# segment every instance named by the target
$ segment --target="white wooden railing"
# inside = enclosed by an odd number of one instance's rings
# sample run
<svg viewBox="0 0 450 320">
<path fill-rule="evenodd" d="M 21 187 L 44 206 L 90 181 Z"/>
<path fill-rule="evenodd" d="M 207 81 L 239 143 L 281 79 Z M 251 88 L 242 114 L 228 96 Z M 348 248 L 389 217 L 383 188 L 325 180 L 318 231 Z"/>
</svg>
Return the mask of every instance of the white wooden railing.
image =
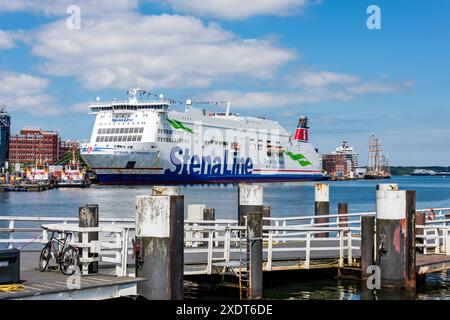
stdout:
<svg viewBox="0 0 450 320">
<path fill-rule="evenodd" d="M 360 249 L 361 216 L 374 216 L 376 212 L 359 212 L 361 213 L 335 214 L 323 216 L 314 216 L 276 217 L 264 218 L 265 222 L 271 224 L 263 226 L 263 235 L 266 269 L 271 271 L 277 253 L 284 252 L 293 255 L 304 255 L 304 268 L 310 268 L 313 253 L 319 251 L 334 251 L 341 266 L 347 258 L 348 265 L 352 263 L 354 256 L 353 252 Z M 83 230 L 77 227 L 78 217 L 41 217 L 19 216 L 0 216 L 0 247 L 5 245 L 10 248 L 17 247 L 23 250 L 36 251 L 42 249 L 42 243 L 46 242 L 41 226 L 45 224 L 51 224 L 66 225 L 74 231 L 84 234 L 91 232 L 100 232 L 100 250 L 101 261 L 110 262 L 116 264 L 116 275 L 122 275 L 126 272 L 127 260 L 132 248 L 131 240 L 134 236 L 134 218 L 100 218 L 100 226 L 96 231 L 88 230 Z M 239 252 L 242 239 L 240 232 L 246 228 L 238 225 L 238 220 L 226 219 L 215 220 L 186 220 L 184 228 L 185 232 L 185 254 L 195 253 L 206 253 L 206 273 L 211 273 L 214 263 L 218 261 L 228 262 Z M 417 239 L 423 239 L 423 244 L 419 243 L 416 245 L 423 248 L 425 254 L 435 253 L 450 254 L 450 221 L 447 217 L 450 213 L 450 208 L 440 208 L 434 209 L 435 215 L 434 220 L 427 220 L 425 226 L 416 225 L 416 228 L 422 228 L 424 232 L 423 236 L 418 235 Z M 324 238 L 315 237 L 317 233 L 327 232 L 330 237 Z M 328 223 L 316 223 L 317 219 L 328 218 Z M 326 246 L 317 244 L 329 240 L 334 240 Z M 422 209 L 416 211 L 428 213 L 430 209 Z M 94 245 L 91 249 L 95 250 Z"/>
<path fill-rule="evenodd" d="M 79 259 L 82 274 L 87 274 L 89 264 L 96 261 L 109 263 L 115 265 L 115 276 L 127 276 L 128 252 L 129 233 L 130 229 L 134 229 L 133 225 L 126 226 L 126 225 L 119 226 L 109 225 L 103 225 L 99 227 L 79 227 L 75 224 L 44 224 L 42 231 L 43 235 L 42 242 L 49 242 L 48 232 L 56 232 L 73 233 L 69 244 L 83 250 Z M 97 233 L 99 240 L 93 240 L 89 241 L 89 233 Z M 89 252 L 98 255 L 98 257 L 89 256 Z M 82 239 L 78 241 L 74 239 Z"/>
</svg>

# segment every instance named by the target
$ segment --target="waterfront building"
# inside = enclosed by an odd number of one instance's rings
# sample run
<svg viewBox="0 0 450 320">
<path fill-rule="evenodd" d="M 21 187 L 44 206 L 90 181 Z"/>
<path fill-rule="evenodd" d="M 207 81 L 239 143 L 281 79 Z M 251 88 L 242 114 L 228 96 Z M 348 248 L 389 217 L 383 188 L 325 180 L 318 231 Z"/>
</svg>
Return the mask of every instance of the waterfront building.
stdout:
<svg viewBox="0 0 450 320">
<path fill-rule="evenodd" d="M 329 174 L 334 178 L 344 178 L 350 176 L 351 168 L 351 163 L 345 159 L 345 155 L 332 153 L 333 154 L 326 154 L 322 155 L 322 168 L 325 172 Z"/>
<path fill-rule="evenodd" d="M 61 141 L 57 131 L 47 131 L 37 127 L 25 127 L 20 132 L 20 133 L 10 137 L 10 161 L 16 163 L 32 163 L 39 162 L 49 164 L 53 164 L 57 163 L 61 160 L 64 153 L 70 149 L 70 145 L 68 143 Z"/>
<path fill-rule="evenodd" d="M 358 167 L 358 153 L 354 151 L 354 148 L 348 145 L 348 142 L 344 140 L 340 146 L 332 153 L 335 154 L 343 155 L 346 161 L 349 161 L 351 165 L 350 174 L 350 175 L 354 176 L 356 175 L 356 171 Z"/>
<path fill-rule="evenodd" d="M 9 115 L 4 107 L 3 107 L 1 108 L 0 109 L 0 169 L 6 167 L 7 162 L 9 158 L 9 149 L 10 127 L 10 117 Z"/>
<path fill-rule="evenodd" d="M 326 154 L 322 155 L 322 164 L 323 170 L 329 174 L 333 177 L 338 178 L 347 178 L 352 179 L 356 178 L 357 174 L 358 162 L 358 153 L 355 152 L 353 148 L 349 146 L 347 141 L 343 141 L 341 145 L 334 151 L 330 154 Z"/>
</svg>

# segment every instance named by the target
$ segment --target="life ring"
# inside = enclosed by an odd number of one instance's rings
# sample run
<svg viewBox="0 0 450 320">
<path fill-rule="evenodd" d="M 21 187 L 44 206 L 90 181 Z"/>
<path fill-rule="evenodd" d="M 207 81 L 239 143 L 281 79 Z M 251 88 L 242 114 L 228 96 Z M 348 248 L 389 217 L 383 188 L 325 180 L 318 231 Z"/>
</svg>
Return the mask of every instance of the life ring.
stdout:
<svg viewBox="0 0 450 320">
<path fill-rule="evenodd" d="M 435 214 L 434 209 L 430 209 L 428 212 L 428 220 L 435 220 Z"/>
</svg>

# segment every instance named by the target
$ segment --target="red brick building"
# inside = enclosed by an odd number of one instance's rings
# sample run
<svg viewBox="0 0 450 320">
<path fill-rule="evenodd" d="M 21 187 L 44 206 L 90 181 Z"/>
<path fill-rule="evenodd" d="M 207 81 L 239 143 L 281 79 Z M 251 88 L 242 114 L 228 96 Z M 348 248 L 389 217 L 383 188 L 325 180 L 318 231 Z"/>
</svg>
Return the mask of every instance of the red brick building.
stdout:
<svg viewBox="0 0 450 320">
<path fill-rule="evenodd" d="M 345 177 L 349 176 L 351 169 L 351 162 L 347 161 L 344 154 L 323 154 L 322 157 L 322 169 L 326 172 L 330 174 L 334 177 Z"/>
<path fill-rule="evenodd" d="M 15 163 L 34 163 L 39 160 L 45 163 L 52 164 L 57 163 L 61 156 L 60 146 L 61 142 L 58 132 L 54 131 L 46 131 L 36 127 L 26 127 L 21 130 L 19 134 L 10 137 L 10 155 L 9 153 L 10 162 Z"/>
</svg>

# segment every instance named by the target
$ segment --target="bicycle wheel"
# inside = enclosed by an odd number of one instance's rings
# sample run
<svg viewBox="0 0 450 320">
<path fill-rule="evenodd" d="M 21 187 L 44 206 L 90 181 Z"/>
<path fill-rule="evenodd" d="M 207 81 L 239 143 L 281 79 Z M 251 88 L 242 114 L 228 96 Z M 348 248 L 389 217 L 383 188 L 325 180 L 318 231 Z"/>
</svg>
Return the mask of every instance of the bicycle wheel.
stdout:
<svg viewBox="0 0 450 320">
<path fill-rule="evenodd" d="M 75 273 L 76 269 L 78 266 L 79 256 L 78 249 L 72 246 L 67 246 L 62 253 L 61 259 L 60 266 L 61 271 L 66 275 L 71 275 Z"/>
<path fill-rule="evenodd" d="M 46 244 L 45 245 L 41 252 L 39 260 L 39 269 L 41 272 L 45 271 L 49 263 L 51 256 L 51 244 L 50 242 Z"/>
</svg>

